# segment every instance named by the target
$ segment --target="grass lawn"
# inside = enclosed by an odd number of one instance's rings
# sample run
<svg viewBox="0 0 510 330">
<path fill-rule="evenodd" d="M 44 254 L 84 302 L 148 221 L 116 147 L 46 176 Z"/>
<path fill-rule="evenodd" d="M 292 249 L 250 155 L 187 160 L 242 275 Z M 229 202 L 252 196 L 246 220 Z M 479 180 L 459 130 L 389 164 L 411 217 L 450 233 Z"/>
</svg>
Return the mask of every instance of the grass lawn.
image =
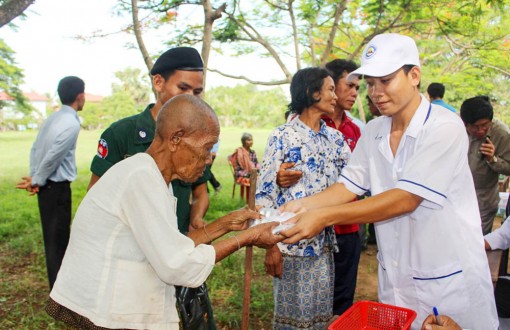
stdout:
<svg viewBox="0 0 510 330">
<path fill-rule="evenodd" d="M 42 236 L 36 198 L 28 196 L 26 192 L 13 188 L 19 179 L 29 173 L 29 153 L 37 132 L 0 132 L 0 139 L 0 236 L 0 329 L 67 329 L 64 325 L 47 316 L 43 309 L 48 293 Z M 244 264 L 244 249 L 218 263 L 207 282 L 213 302 L 215 317 L 220 327 L 228 329 L 239 328 L 241 319 Z M 237 147 L 241 145 L 240 138 L 244 131 L 248 131 L 254 135 L 254 148 L 261 161 L 267 137 L 271 130 L 257 129 L 246 130 L 235 128 L 223 128 L 221 132 L 219 152 L 212 169 L 217 179 L 222 183 L 223 189 L 218 195 L 211 194 L 211 203 L 206 220 L 212 220 L 243 205 L 237 187 L 235 199 L 231 198 L 233 181 L 231 171 L 225 158 Z M 270 329 L 273 304 L 271 277 L 265 274 L 263 267 L 263 252 L 255 247 L 254 252 L 251 312 L 251 327 L 255 329 Z M 75 210 L 85 194 L 90 176 L 89 168 L 91 159 L 96 152 L 97 142 L 102 131 L 82 131 L 79 136 L 77 150 L 78 179 L 72 184 L 73 196 L 73 210 Z"/>
<path fill-rule="evenodd" d="M 17 190 L 14 187 L 21 177 L 29 173 L 29 152 L 37 132 L 0 132 L 0 216 L 0 329 L 68 329 L 63 323 L 56 322 L 45 313 L 44 307 L 49 291 L 47 281 L 41 230 L 36 197 L 29 197 L 25 191 Z M 207 281 L 215 312 L 215 318 L 220 329 L 240 329 L 244 284 L 244 249 L 218 263 Z M 243 203 L 239 197 L 239 188 L 236 189 L 236 197 L 232 198 L 233 177 L 226 159 L 241 143 L 240 138 L 244 130 L 254 135 L 254 147 L 261 162 L 267 138 L 271 130 L 255 129 L 222 128 L 220 150 L 212 169 L 223 188 L 219 194 L 210 193 L 211 203 L 206 217 L 208 221 L 215 219 L 235 209 L 242 207 Z M 263 264 L 264 251 L 254 248 L 254 253 L 250 317 L 251 329 L 272 329 L 273 296 L 272 291 L 272 278 L 265 274 Z M 73 211 L 84 197 L 90 176 L 89 168 L 91 159 L 96 152 L 97 144 L 101 131 L 82 131 L 79 137 L 77 151 L 78 179 L 72 184 L 73 196 Z M 369 250 L 361 254 L 355 300 L 377 300 L 377 273 L 376 246 L 369 246 Z"/>
</svg>

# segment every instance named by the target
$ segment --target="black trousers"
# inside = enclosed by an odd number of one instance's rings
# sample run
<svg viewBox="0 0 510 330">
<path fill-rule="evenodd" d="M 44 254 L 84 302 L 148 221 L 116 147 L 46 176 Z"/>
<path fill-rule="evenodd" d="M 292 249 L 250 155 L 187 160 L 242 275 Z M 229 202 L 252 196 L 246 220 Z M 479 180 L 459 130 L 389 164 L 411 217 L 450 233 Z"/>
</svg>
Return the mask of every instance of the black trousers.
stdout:
<svg viewBox="0 0 510 330">
<path fill-rule="evenodd" d="M 48 180 L 47 184 L 39 188 L 38 199 L 38 203 L 42 227 L 45 250 L 47 271 L 50 289 L 52 288 L 57 276 L 60 267 L 69 241 L 72 207 L 70 182 L 54 182 Z"/>
<path fill-rule="evenodd" d="M 220 186 L 221 186 L 220 182 L 217 180 L 212 172 L 212 166 L 214 161 L 216 157 L 214 156 L 212 156 L 212 162 L 210 166 L 211 177 L 210 177 L 209 181 L 213 187 L 215 189 L 216 189 Z"/>
<path fill-rule="evenodd" d="M 342 315 L 353 303 L 357 279 L 358 267 L 361 251 L 361 242 L 358 232 L 347 234 L 337 234 L 336 238 L 339 249 L 339 253 L 334 253 L 335 280 L 334 287 L 333 313 L 335 315 Z"/>
</svg>

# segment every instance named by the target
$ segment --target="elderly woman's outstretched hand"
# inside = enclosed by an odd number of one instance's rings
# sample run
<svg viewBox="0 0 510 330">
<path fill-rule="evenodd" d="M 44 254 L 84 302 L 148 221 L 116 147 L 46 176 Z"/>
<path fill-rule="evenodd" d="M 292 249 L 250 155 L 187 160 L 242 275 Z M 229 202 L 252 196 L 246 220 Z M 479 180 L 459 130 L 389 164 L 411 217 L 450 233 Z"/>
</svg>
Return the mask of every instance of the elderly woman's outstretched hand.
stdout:
<svg viewBox="0 0 510 330">
<path fill-rule="evenodd" d="M 234 211 L 228 214 L 223 217 L 230 231 L 238 231 L 243 230 L 249 227 L 249 220 L 254 219 L 260 219 L 261 215 L 256 211 L 251 210 L 247 207 L 245 207 Z"/>
<path fill-rule="evenodd" d="M 272 230 L 280 223 L 274 222 L 263 223 L 252 227 L 245 231 L 250 234 L 250 238 L 251 244 L 261 248 L 270 248 L 285 238 L 285 237 L 279 234 L 273 235 Z"/>
</svg>

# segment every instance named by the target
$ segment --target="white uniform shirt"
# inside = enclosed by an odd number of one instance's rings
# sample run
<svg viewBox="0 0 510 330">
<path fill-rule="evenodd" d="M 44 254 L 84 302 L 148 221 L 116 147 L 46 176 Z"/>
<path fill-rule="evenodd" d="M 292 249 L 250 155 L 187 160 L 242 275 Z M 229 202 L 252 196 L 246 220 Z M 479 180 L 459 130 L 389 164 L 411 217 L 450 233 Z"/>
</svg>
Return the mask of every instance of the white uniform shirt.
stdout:
<svg viewBox="0 0 510 330">
<path fill-rule="evenodd" d="M 72 227 L 70 241 L 53 289 L 50 295 L 56 302 L 89 319 L 98 326 L 111 328 L 148 329 L 179 329 L 179 320 L 175 305 L 175 285 L 197 287 L 205 281 L 214 266 L 215 252 L 212 246 L 203 244 L 196 247 L 193 241 L 179 232 L 175 213 L 176 199 L 165 182 L 152 157 L 144 153 L 140 153 L 116 164 L 106 172 L 87 194 L 78 208 Z"/>
<path fill-rule="evenodd" d="M 463 123 L 456 115 L 432 105 L 422 96 L 422 100 L 401 140 L 395 158 L 391 152 L 389 141 L 392 118 L 383 116 L 368 123 L 348 165 L 343 170 L 340 181 L 352 192 L 361 195 L 368 191 L 375 195 L 393 188 L 404 189 L 425 199 L 418 208 L 411 213 L 375 224 L 378 241 L 379 281 L 378 295 L 381 302 L 414 309 L 418 314 L 412 329 L 420 329 L 424 319 L 435 305 L 441 314 L 449 315 L 463 327 L 473 329 L 497 329 L 498 324 L 490 273 L 485 252 L 475 191 L 467 159 L 468 140 Z"/>
</svg>

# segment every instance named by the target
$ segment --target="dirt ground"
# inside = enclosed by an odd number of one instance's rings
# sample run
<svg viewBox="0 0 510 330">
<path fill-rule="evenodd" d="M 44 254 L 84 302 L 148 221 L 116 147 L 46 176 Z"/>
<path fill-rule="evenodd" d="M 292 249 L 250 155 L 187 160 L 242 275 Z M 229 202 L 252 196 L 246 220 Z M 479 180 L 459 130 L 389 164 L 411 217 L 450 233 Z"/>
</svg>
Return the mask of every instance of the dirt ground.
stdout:
<svg viewBox="0 0 510 330">
<path fill-rule="evenodd" d="M 367 250 L 361 252 L 361 256 L 358 271 L 357 285 L 355 295 L 355 301 L 366 300 L 377 301 L 377 288 L 378 284 L 377 277 L 377 268 L 378 264 L 376 259 L 377 249 L 376 245 L 368 245 Z"/>
</svg>

